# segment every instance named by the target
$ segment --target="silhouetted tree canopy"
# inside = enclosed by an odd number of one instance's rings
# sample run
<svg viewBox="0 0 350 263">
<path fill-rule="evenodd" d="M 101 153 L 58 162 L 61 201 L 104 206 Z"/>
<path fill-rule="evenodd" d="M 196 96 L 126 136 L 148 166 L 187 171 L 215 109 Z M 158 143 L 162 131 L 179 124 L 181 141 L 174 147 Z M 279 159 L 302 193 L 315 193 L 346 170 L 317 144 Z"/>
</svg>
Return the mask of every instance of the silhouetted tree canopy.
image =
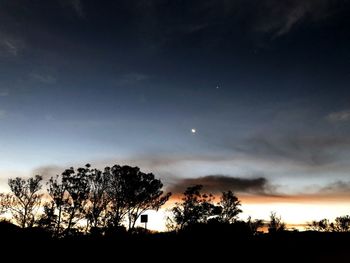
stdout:
<svg viewBox="0 0 350 263">
<path fill-rule="evenodd" d="M 232 191 L 223 192 L 218 203 L 216 205 L 213 203 L 214 197 L 212 194 L 203 194 L 200 192 L 202 189 L 202 185 L 196 185 L 187 188 L 182 199 L 182 202 L 177 202 L 172 210 L 172 218 L 168 218 L 169 222 L 173 222 L 179 229 L 183 229 L 185 227 L 200 223 L 217 222 L 229 224 L 236 222 L 238 215 L 242 212 L 239 208 L 240 202 L 236 196 L 234 195 Z"/>
<path fill-rule="evenodd" d="M 169 200 L 171 193 L 163 193 L 163 183 L 151 173 L 144 173 L 137 167 L 115 165 L 111 167 L 106 167 L 102 170 L 91 168 L 89 163 L 85 167 L 76 169 L 71 167 L 60 174 L 50 178 L 47 183 L 47 194 L 40 192 L 42 179 L 39 175 L 26 179 L 19 178 L 9 179 L 10 193 L 4 194 L 0 193 L 0 214 L 10 214 L 15 222 L 22 228 L 37 226 L 56 237 L 63 237 L 85 233 L 92 233 L 102 235 L 108 235 L 112 233 L 126 234 L 126 224 L 130 232 L 142 234 L 150 233 L 136 226 L 137 219 L 147 210 L 157 210 Z M 168 219 L 173 229 L 200 230 L 205 229 L 213 234 L 218 229 L 230 231 L 247 235 L 256 235 L 264 225 L 263 220 L 253 220 L 249 217 L 247 221 L 238 221 L 238 216 L 242 212 L 240 200 L 236 197 L 232 191 L 222 192 L 219 202 L 214 203 L 215 197 L 209 193 L 202 193 L 202 185 L 194 185 L 186 189 L 180 202 L 176 202 L 174 207 L 170 210 L 172 214 Z M 333 223 L 326 219 L 309 223 L 309 229 L 321 232 L 350 232 L 350 215 L 337 217 Z M 267 226 L 269 233 L 275 233 L 287 230 L 286 226 L 281 217 L 272 212 Z"/>
<path fill-rule="evenodd" d="M 348 215 L 344 215 L 346 216 L 341 216 L 336 218 L 334 224 L 332 224 L 332 230 L 336 232 L 349 232 L 350 230 L 350 216 Z"/>
<path fill-rule="evenodd" d="M 219 202 L 218 205 L 221 209 L 221 212 L 219 216 L 220 221 L 224 223 L 234 223 L 237 219 L 238 215 L 243 211 L 238 207 L 242 205 L 241 204 L 237 197 L 234 195 L 232 191 L 226 191 L 228 192 L 223 192 Z"/>
<path fill-rule="evenodd" d="M 75 227 L 78 222 L 86 217 L 88 199 L 90 191 L 90 187 L 88 178 L 90 174 L 89 164 L 83 168 L 78 168 L 76 172 L 73 168 L 67 169 L 59 176 L 50 178 L 48 185 L 48 192 L 52 200 L 44 205 L 44 215 L 40 221 L 40 225 L 46 225 L 47 228 L 51 230 L 53 229 L 56 236 L 63 234 L 69 234 L 75 231 Z"/>
<path fill-rule="evenodd" d="M 207 223 L 208 219 L 212 216 L 214 211 L 217 211 L 215 205 L 212 204 L 213 197 L 210 193 L 209 195 L 205 194 L 201 194 L 202 185 L 196 185 L 187 188 L 184 193 L 184 197 L 182 198 L 182 202 L 177 202 L 172 210 L 174 220 L 181 230 L 182 229 L 187 226 L 200 223 Z"/>
<path fill-rule="evenodd" d="M 350 218 L 349 214 L 344 216 L 340 216 L 335 218 L 334 222 L 330 222 L 328 219 L 324 219 L 317 221 L 318 220 L 313 221 L 310 223 L 308 223 L 308 229 L 310 230 L 322 232 L 350 232 Z"/>
<path fill-rule="evenodd" d="M 87 220 L 88 227 L 96 229 L 100 227 L 101 228 L 106 227 L 107 215 L 107 207 L 110 201 L 107 194 L 108 186 L 110 175 L 106 170 L 103 172 L 97 169 L 94 169 L 89 171 L 88 179 L 88 183 L 90 187 L 89 200 L 89 205 L 86 212 Z"/>
<path fill-rule="evenodd" d="M 5 213 L 10 209 L 11 203 L 11 196 L 10 194 L 0 193 L 0 215 L 4 214 Z"/>
<path fill-rule="evenodd" d="M 117 165 L 105 169 L 105 173 L 108 174 L 109 181 L 107 189 L 107 194 L 110 201 L 108 215 L 109 213 L 109 226 L 118 227 L 127 218 L 129 229 L 133 229 L 137 220 L 144 211 L 149 210 L 158 210 L 170 197 L 171 193 L 163 194 L 162 190 L 163 185 L 159 179 L 156 179 L 152 173 L 142 173 L 138 167 L 122 166 Z"/>
<path fill-rule="evenodd" d="M 121 167 L 118 165 L 116 165 L 111 168 L 107 167 L 105 169 L 105 173 L 108 179 L 108 186 L 106 190 L 107 196 L 109 201 L 108 218 L 108 223 L 109 227 L 117 228 L 122 224 L 125 217 L 127 213 L 127 199 L 125 195 L 126 194 L 124 190 L 127 186 L 123 176 L 122 175 Z"/>
<path fill-rule="evenodd" d="M 34 178 L 24 179 L 17 177 L 14 179 L 9 179 L 8 183 L 11 190 L 12 194 L 7 196 L 8 207 L 12 214 L 12 216 L 16 221 L 22 228 L 34 226 L 35 218 L 38 209 L 41 203 L 41 194 L 37 193 L 41 190 L 41 185 L 42 177 L 37 174 Z"/>
<path fill-rule="evenodd" d="M 322 232 L 327 232 L 331 230 L 331 226 L 328 219 L 323 219 L 319 221 L 313 221 L 310 223 L 308 223 L 308 229 L 310 230 Z"/>
<path fill-rule="evenodd" d="M 264 221 L 260 219 L 256 219 L 254 220 L 249 216 L 247 220 L 247 224 L 249 228 L 251 233 L 254 235 L 258 234 L 259 233 L 259 229 L 263 227 L 264 225 Z"/>
<path fill-rule="evenodd" d="M 126 194 L 125 195 L 128 202 L 127 210 L 128 214 L 129 226 L 129 230 L 135 227 L 136 220 L 140 217 L 141 214 L 147 210 L 158 210 L 161 206 L 167 202 L 171 194 L 172 193 L 168 193 L 164 195 L 162 189 L 163 185 L 159 179 L 155 179 L 154 175 L 151 173 L 144 173 L 139 170 L 139 168 L 128 167 L 124 167 L 126 180 L 125 186 L 126 186 L 125 190 Z M 129 175 L 128 170 L 133 170 L 133 176 Z"/>
<path fill-rule="evenodd" d="M 274 212 L 271 212 L 270 216 L 270 220 L 268 224 L 268 229 L 269 233 L 273 233 L 285 231 L 286 230 L 286 226 L 284 222 L 282 220 L 280 216 L 276 216 L 278 215 Z"/>
<path fill-rule="evenodd" d="M 57 237 L 73 233 L 81 230 L 84 221 L 86 231 L 100 232 L 107 227 L 118 229 L 123 223 L 127 222 L 130 230 L 134 228 L 137 220 L 141 214 L 148 210 L 158 210 L 169 198 L 171 194 L 164 194 L 162 190 L 163 185 L 159 179 L 156 179 L 152 173 L 142 173 L 138 167 L 122 166 L 116 165 L 112 167 L 106 167 L 103 172 L 97 169 L 92 169 L 88 163 L 84 168 L 78 168 L 76 171 L 72 168 L 66 170 L 60 175 L 50 178 L 47 190 L 51 200 L 44 205 L 44 213 L 39 221 L 39 225 L 51 232 Z"/>
</svg>

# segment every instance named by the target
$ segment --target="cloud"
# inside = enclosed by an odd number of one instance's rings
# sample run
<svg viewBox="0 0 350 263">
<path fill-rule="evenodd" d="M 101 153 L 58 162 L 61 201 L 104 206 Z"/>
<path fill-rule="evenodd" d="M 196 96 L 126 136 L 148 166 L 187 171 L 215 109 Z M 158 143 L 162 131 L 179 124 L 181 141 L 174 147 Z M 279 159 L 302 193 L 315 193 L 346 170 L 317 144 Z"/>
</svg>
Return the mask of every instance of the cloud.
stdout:
<svg viewBox="0 0 350 263">
<path fill-rule="evenodd" d="M 322 187 L 319 192 L 325 194 L 334 194 L 338 195 L 345 194 L 350 195 L 350 181 L 345 181 L 339 180 L 324 186 L 326 187 Z"/>
<path fill-rule="evenodd" d="M 276 33 L 276 36 L 280 36 L 285 34 L 289 32 L 293 26 L 305 16 L 308 10 L 307 6 L 303 6 L 296 6 L 295 8 L 291 9 L 287 16 L 286 15 L 286 19 L 279 29 Z"/>
<path fill-rule="evenodd" d="M 48 166 L 43 166 L 35 168 L 31 173 L 33 175 L 39 175 L 43 176 L 43 180 L 46 181 L 52 177 L 53 177 L 60 174 L 66 169 L 70 168 L 70 166 L 65 167 L 56 165 L 46 165 Z"/>
<path fill-rule="evenodd" d="M 17 56 L 18 52 L 18 48 L 16 47 L 14 43 L 13 43 L 9 40 L 6 40 L 2 41 L 2 45 L 6 48 L 4 49 L 7 49 L 8 53 L 13 54 L 11 55 Z"/>
<path fill-rule="evenodd" d="M 0 56 L 3 57 L 17 57 L 22 49 L 23 49 L 23 45 L 22 41 L 0 34 Z"/>
<path fill-rule="evenodd" d="M 171 32 L 177 36 L 181 32 L 185 34 L 197 33 L 198 31 L 207 30 L 209 31 L 216 27 L 219 32 L 226 30 L 230 31 L 238 25 L 239 30 L 244 28 L 245 32 L 251 30 L 255 33 L 271 34 L 272 38 L 280 37 L 287 34 L 294 28 L 303 23 L 316 23 L 336 14 L 340 11 L 339 7 L 344 2 L 341 0 L 290 0 L 286 1 L 276 0 L 237 0 L 233 1 L 221 0 L 207 0 L 185 5 L 187 12 L 183 14 L 179 20 L 175 20 L 168 19 L 162 22 L 162 14 L 156 13 L 151 17 L 157 16 L 158 23 L 166 23 Z M 150 10 L 162 10 L 162 8 L 154 8 L 161 4 L 164 6 L 160 1 L 148 1 L 154 4 L 148 4 L 145 13 Z"/>
<path fill-rule="evenodd" d="M 234 149 L 238 151 L 250 156 L 274 161 L 283 160 L 287 160 L 292 162 L 314 166 L 320 166 L 328 164 L 341 159 L 341 155 L 345 152 L 350 152 L 350 138 L 341 135 L 327 136 L 315 135 L 311 136 L 303 135 L 289 135 L 281 136 L 261 135 L 259 136 L 254 136 L 245 141 Z"/>
<path fill-rule="evenodd" d="M 116 84 L 117 86 L 121 86 L 132 85 L 136 83 L 144 81 L 150 78 L 151 77 L 147 75 L 142 73 L 130 73 L 123 75 L 118 79 L 117 78 Z"/>
<path fill-rule="evenodd" d="M 0 57 L 18 57 L 24 49 L 26 46 L 25 42 L 21 36 L 15 34 L 11 31 L 7 29 L 8 30 L 1 30 L 0 33 Z M 3 14 L 1 13 L 0 13 L 1 16 Z M 3 28 L 6 29 L 6 27 Z"/>
<path fill-rule="evenodd" d="M 304 1 L 296 0 L 289 1 L 271 0 L 261 1 L 255 6 L 260 10 L 256 10 L 255 25 L 256 30 L 265 33 L 271 33 L 275 38 L 286 34 L 298 24 L 304 21 L 315 22 L 319 21 L 336 13 L 338 10 L 331 5 L 332 1 L 328 0 L 302 0 Z M 337 0 L 334 2 L 341 2 Z"/>
<path fill-rule="evenodd" d="M 84 10 L 83 5 L 81 0 L 71 0 L 70 5 L 71 3 L 71 6 L 76 13 L 80 18 L 85 18 L 86 16 L 86 14 Z"/>
<path fill-rule="evenodd" d="M 139 166 L 143 172 L 153 172 L 157 178 L 161 178 L 165 189 L 172 192 L 175 198 L 179 198 L 187 187 L 199 184 L 204 186 L 204 191 L 219 195 L 223 191 L 232 190 L 244 203 L 276 203 L 280 202 L 297 203 L 339 202 L 350 200 L 350 182 L 347 180 L 340 180 L 329 183 L 317 179 L 318 185 L 314 183 L 309 183 L 305 185 L 300 185 L 290 192 L 291 188 L 286 188 L 282 185 L 276 184 L 275 177 L 269 177 L 258 175 L 246 177 L 242 176 L 218 175 L 197 176 L 193 175 L 188 177 L 184 177 L 177 171 L 178 177 L 175 176 L 171 168 L 180 166 L 179 171 L 189 169 L 189 167 L 184 166 L 180 158 L 166 158 L 155 161 L 158 158 L 148 160 L 145 158 L 142 163 L 134 158 L 126 159 L 99 161 L 95 160 L 90 162 L 93 168 L 102 169 L 107 166 L 111 166 L 115 164 L 137 166 Z M 49 165 L 36 168 L 31 173 L 31 175 L 39 174 L 43 176 L 45 182 L 51 177 L 61 173 L 72 166 L 75 168 L 83 167 L 86 163 L 59 165 Z"/>
<path fill-rule="evenodd" d="M 231 176 L 217 175 L 202 176 L 204 177 L 179 179 L 176 183 L 169 187 L 169 190 L 174 193 L 182 193 L 187 187 L 195 185 L 203 185 L 204 190 L 212 193 L 216 193 L 229 190 L 240 193 L 253 193 L 262 195 L 271 194 L 271 188 L 268 184 L 267 179 L 263 177 L 251 178 L 233 177 Z"/>
<path fill-rule="evenodd" d="M 345 180 L 339 180 L 327 184 L 324 186 L 319 186 L 307 187 L 310 189 L 304 189 L 298 193 L 290 194 L 292 195 L 287 195 L 279 201 L 283 202 L 283 201 L 299 203 L 317 203 L 321 202 L 324 203 L 331 202 L 335 202 L 339 203 L 344 202 L 348 203 L 350 200 L 350 181 Z M 314 191 L 310 191 L 311 188 Z"/>
<path fill-rule="evenodd" d="M 327 120 L 331 122 L 346 122 L 350 120 L 350 110 L 343 110 L 341 111 L 329 113 L 326 117 Z"/>
<path fill-rule="evenodd" d="M 56 79 L 56 78 L 51 75 L 47 74 L 32 73 L 28 75 L 30 76 L 30 77 L 35 80 L 42 83 L 47 84 L 55 84 L 57 80 Z"/>
</svg>

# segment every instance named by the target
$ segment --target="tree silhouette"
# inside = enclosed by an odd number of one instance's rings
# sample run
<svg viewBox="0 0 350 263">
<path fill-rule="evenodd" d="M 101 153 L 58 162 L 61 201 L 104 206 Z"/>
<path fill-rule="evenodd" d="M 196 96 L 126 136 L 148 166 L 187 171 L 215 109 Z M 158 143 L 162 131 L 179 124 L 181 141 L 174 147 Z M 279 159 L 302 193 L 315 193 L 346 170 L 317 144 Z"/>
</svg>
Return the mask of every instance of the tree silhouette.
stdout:
<svg viewBox="0 0 350 263">
<path fill-rule="evenodd" d="M 221 197 L 218 206 L 221 207 L 221 212 L 219 216 L 219 220 L 224 223 L 233 223 L 237 220 L 237 216 L 243 211 L 238 207 L 242 205 L 241 204 L 237 197 L 234 195 L 232 191 L 226 191 L 228 192 L 223 192 Z"/>
<path fill-rule="evenodd" d="M 66 184 L 61 183 L 61 178 L 58 174 L 54 177 L 51 177 L 48 183 L 48 190 L 47 188 L 48 193 L 51 198 L 51 202 L 46 203 L 44 207 L 44 214 L 41 219 L 40 222 L 42 226 L 47 228 L 47 229 L 53 231 L 54 236 L 59 236 L 63 230 L 62 222 L 63 220 L 63 210 L 64 204 L 68 202 L 68 195 L 66 192 Z"/>
<path fill-rule="evenodd" d="M 199 223 L 207 223 L 209 218 L 217 214 L 217 207 L 211 203 L 213 199 L 213 195 L 201 194 L 200 192 L 202 188 L 202 185 L 196 185 L 187 188 L 184 193 L 184 196 L 181 203 L 177 202 L 171 211 L 173 215 L 173 220 L 180 229 L 189 226 Z"/>
<path fill-rule="evenodd" d="M 5 213 L 10 209 L 11 203 L 11 199 L 12 199 L 10 194 L 8 194 L 0 193 L 0 215 L 4 214 Z"/>
<path fill-rule="evenodd" d="M 85 168 L 78 168 L 76 172 L 73 168 L 67 169 L 59 176 L 50 178 L 48 185 L 48 192 L 52 200 L 44 205 L 44 214 L 40 222 L 48 228 L 50 229 L 54 228 L 54 235 L 59 236 L 63 234 L 70 234 L 73 230 L 75 226 L 80 220 L 84 218 L 87 212 L 87 205 L 89 194 L 89 182 L 88 178 L 90 172 L 89 167 L 91 166 L 87 164 Z"/>
<path fill-rule="evenodd" d="M 42 228 L 55 235 L 58 235 L 59 231 L 58 226 L 58 217 L 55 212 L 55 206 L 53 201 L 49 202 L 48 202 L 43 205 L 43 213 L 38 221 L 38 225 Z"/>
<path fill-rule="evenodd" d="M 108 185 L 106 193 L 110 202 L 108 206 L 108 219 L 107 217 L 109 227 L 118 228 L 122 223 L 127 213 L 127 208 L 128 208 L 125 189 L 127 186 L 127 182 L 122 167 L 118 165 L 114 165 L 112 168 L 106 167 L 105 169 L 105 173 L 108 178 Z"/>
<path fill-rule="evenodd" d="M 116 165 L 111 168 L 111 179 L 108 191 L 111 200 L 112 216 L 112 222 L 114 226 L 119 226 L 125 216 L 127 216 L 129 227 L 129 229 L 133 229 L 137 220 L 141 214 L 147 210 L 158 210 L 170 197 L 171 193 L 163 195 L 162 189 L 163 185 L 159 179 L 156 179 L 152 173 L 142 173 L 138 167 L 122 166 Z"/>
<path fill-rule="evenodd" d="M 270 216 L 270 220 L 268 224 L 268 232 L 271 233 L 281 232 L 285 230 L 286 228 L 284 221 L 283 223 L 281 217 L 277 216 L 275 212 L 271 212 Z"/>
<path fill-rule="evenodd" d="M 350 230 L 350 216 L 348 215 L 344 215 L 346 216 L 341 216 L 336 218 L 334 223 L 332 223 L 332 230 L 336 232 L 349 232 Z"/>
<path fill-rule="evenodd" d="M 247 224 L 249 228 L 251 233 L 254 235 L 258 234 L 259 233 L 259 229 L 263 227 L 264 225 L 264 221 L 260 219 L 258 219 L 252 220 L 251 216 L 249 216 L 247 220 Z"/>
<path fill-rule="evenodd" d="M 144 211 L 151 210 L 157 210 L 166 203 L 171 195 L 171 192 L 164 195 L 162 189 L 163 185 L 159 179 L 155 179 L 154 175 L 151 173 L 145 173 L 138 171 L 135 177 L 129 179 L 128 190 L 127 199 L 129 203 L 128 206 L 129 228 L 133 229 L 137 220 Z"/>
<path fill-rule="evenodd" d="M 66 227 L 65 232 L 69 234 L 78 221 L 84 218 L 86 213 L 85 207 L 89 194 L 89 188 L 88 177 L 89 167 L 87 166 L 84 168 L 78 168 L 77 172 L 72 168 L 65 170 L 62 174 L 62 183 L 64 186 L 65 190 L 68 195 L 64 198 L 63 209 L 63 213 Z"/>
<path fill-rule="evenodd" d="M 308 223 L 308 227 L 306 227 L 310 230 L 322 232 L 327 232 L 331 230 L 331 226 L 328 219 L 323 219 L 319 221 L 313 221 L 310 223 Z"/>
<path fill-rule="evenodd" d="M 342 216 L 336 217 L 334 222 L 329 222 L 329 220 L 327 219 L 323 219 L 319 221 L 314 220 L 310 223 L 308 223 L 308 229 L 310 230 L 322 232 L 350 232 L 350 216 L 348 215 L 344 215 L 346 216 Z"/>
<path fill-rule="evenodd" d="M 35 217 L 37 210 L 40 206 L 41 202 L 41 194 L 37 193 L 41 190 L 41 185 L 42 177 L 37 174 L 34 178 L 24 179 L 17 177 L 14 179 L 9 179 L 8 184 L 12 192 L 12 195 L 8 196 L 10 205 L 8 207 L 11 212 L 13 217 L 19 225 L 23 228 L 28 227 L 32 227 L 35 221 Z"/>
<path fill-rule="evenodd" d="M 89 196 L 89 204 L 87 208 L 87 222 L 89 226 L 96 230 L 99 227 L 103 227 L 106 225 L 106 221 L 107 207 L 110 201 L 108 197 L 106 192 L 108 188 L 108 185 L 110 177 L 109 168 L 102 172 L 96 169 L 90 170 L 88 174 L 88 182 L 90 191 Z M 90 168 L 89 164 L 86 168 Z"/>
</svg>

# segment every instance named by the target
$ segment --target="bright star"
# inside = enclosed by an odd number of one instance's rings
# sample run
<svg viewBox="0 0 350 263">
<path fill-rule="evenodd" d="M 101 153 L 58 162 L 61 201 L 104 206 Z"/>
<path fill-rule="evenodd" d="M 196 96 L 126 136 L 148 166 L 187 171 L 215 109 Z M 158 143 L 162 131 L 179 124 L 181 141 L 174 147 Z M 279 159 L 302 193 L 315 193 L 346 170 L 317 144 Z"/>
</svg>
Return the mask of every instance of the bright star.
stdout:
<svg viewBox="0 0 350 263">
<path fill-rule="evenodd" d="M 196 133 L 196 129 L 192 128 L 191 130 L 192 134 L 195 134 Z"/>
</svg>

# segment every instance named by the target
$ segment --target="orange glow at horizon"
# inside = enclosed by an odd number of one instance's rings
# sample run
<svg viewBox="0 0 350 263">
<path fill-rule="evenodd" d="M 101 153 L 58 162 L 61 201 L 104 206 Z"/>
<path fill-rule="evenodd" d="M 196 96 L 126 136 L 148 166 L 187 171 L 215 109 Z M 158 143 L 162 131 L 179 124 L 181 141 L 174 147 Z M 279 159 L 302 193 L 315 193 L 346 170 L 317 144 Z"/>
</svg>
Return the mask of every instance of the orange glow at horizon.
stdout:
<svg viewBox="0 0 350 263">
<path fill-rule="evenodd" d="M 302 231 L 306 227 L 308 222 L 315 220 L 320 220 L 326 218 L 332 221 L 339 216 L 350 214 L 350 197 L 341 195 L 337 196 L 333 195 L 329 196 L 325 195 L 308 195 L 280 196 L 276 197 L 270 196 L 237 195 L 242 204 L 241 208 L 243 211 L 239 217 L 241 220 L 245 220 L 250 216 L 254 219 L 261 219 L 268 221 L 271 212 L 276 212 L 276 214 L 282 218 L 282 221 L 286 223 L 288 228 L 296 228 Z M 181 201 L 182 195 L 174 195 L 158 212 L 154 211 L 149 211 L 145 212 L 149 215 L 149 221 L 146 227 L 151 230 L 162 231 L 166 231 L 166 218 L 169 214 L 169 209 L 174 206 L 175 203 Z M 219 197 L 216 197 L 214 201 L 219 202 Z M 139 224 L 139 226 L 144 226 L 143 224 Z"/>
</svg>

